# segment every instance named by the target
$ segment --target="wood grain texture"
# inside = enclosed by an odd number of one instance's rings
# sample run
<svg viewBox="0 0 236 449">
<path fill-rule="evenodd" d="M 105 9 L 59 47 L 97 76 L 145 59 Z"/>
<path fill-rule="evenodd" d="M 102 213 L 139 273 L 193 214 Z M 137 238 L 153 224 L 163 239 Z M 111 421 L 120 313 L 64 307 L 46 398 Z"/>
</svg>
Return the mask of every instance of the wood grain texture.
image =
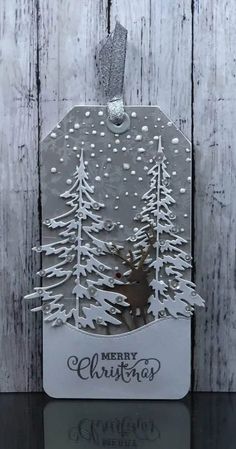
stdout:
<svg viewBox="0 0 236 449">
<path fill-rule="evenodd" d="M 40 97 L 40 112 L 42 137 L 46 136 L 59 120 L 76 104 L 97 104 L 102 102 L 102 96 L 97 75 L 96 48 L 101 40 L 106 36 L 107 18 L 107 0 L 101 0 L 57 0 L 39 0 L 40 19 L 39 24 L 39 51 L 41 88 Z"/>
<path fill-rule="evenodd" d="M 95 48 L 108 31 L 114 28 L 116 18 L 128 29 L 128 46 L 125 79 L 125 99 L 128 104 L 158 104 L 185 133 L 189 138 L 193 137 L 195 148 L 195 237 L 196 281 L 198 289 L 207 302 L 207 311 L 196 311 L 194 347 L 194 368 L 195 390 L 236 391 L 236 372 L 235 235 L 236 208 L 234 201 L 236 190 L 235 170 L 236 158 L 233 145 L 235 137 L 235 65 L 234 52 L 236 41 L 235 21 L 236 15 L 234 1 L 183 0 L 179 2 L 167 0 L 60 0 L 3 0 L 0 4 L 0 28 L 1 46 L 0 57 L 1 177 L 3 186 L 1 190 L 0 231 L 1 254 L 0 351 L 0 391 L 35 391 L 41 389 L 41 316 L 29 313 L 32 303 L 23 302 L 22 298 L 37 283 L 35 273 L 40 262 L 31 251 L 31 247 L 40 240 L 39 153 L 39 142 L 74 104 L 95 104 L 104 103 L 99 83 Z"/>
<path fill-rule="evenodd" d="M 194 18 L 194 101 L 193 105 L 194 121 L 195 165 L 195 234 L 196 282 L 201 294 L 206 300 L 206 310 L 197 313 L 196 317 L 194 355 L 195 389 L 209 391 L 236 391 L 236 310 L 235 259 L 236 237 L 235 227 L 236 213 L 236 177 L 235 173 L 236 163 L 235 141 L 236 137 L 236 68 L 235 61 L 236 33 L 236 13 L 234 1 L 213 1 L 195 1 Z"/>
<path fill-rule="evenodd" d="M 192 20 L 190 0 L 184 0 L 180 2 L 161 0 L 141 0 L 137 1 L 113 0 L 111 4 L 111 28 L 114 28 L 115 21 L 119 20 L 128 30 L 128 41 L 125 74 L 125 101 L 130 104 L 158 105 L 176 124 L 191 139 L 191 24 Z"/>
<path fill-rule="evenodd" d="M 32 245 L 39 240 L 38 192 L 38 142 L 37 59 L 37 10 L 35 2 L 13 0 L 9 2 L 2 0 L 0 13 L 1 62 L 0 69 L 0 110 L 1 124 L 0 139 L 1 167 L 0 230 L 1 254 L 0 283 L 1 287 L 0 318 L 0 391 L 33 391 L 41 389 L 41 317 L 30 312 L 32 305 L 23 300 L 24 294 L 32 288 L 39 262 L 31 252 Z"/>
</svg>

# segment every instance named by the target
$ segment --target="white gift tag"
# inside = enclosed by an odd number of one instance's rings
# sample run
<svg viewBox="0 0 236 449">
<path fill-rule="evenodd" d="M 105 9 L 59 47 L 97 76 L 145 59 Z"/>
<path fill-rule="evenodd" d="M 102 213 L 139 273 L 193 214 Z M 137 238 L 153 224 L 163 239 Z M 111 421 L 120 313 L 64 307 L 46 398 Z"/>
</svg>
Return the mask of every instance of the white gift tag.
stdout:
<svg viewBox="0 0 236 449">
<path fill-rule="evenodd" d="M 156 107 L 125 107 L 126 117 L 122 125 L 115 125 L 107 119 L 106 107 L 91 107 L 81 106 L 73 108 L 42 143 L 41 163 L 43 234 L 42 245 L 33 249 L 43 254 L 43 266 L 39 274 L 42 278 L 42 284 L 28 298 L 40 297 L 43 305 L 35 310 L 43 310 L 44 320 L 44 389 L 52 397 L 91 398 L 138 398 L 173 399 L 182 397 L 189 391 L 190 377 L 190 319 L 195 304 L 201 306 L 205 303 L 196 292 L 194 284 L 190 282 L 191 272 L 191 147 L 189 142 L 170 120 Z"/>
</svg>

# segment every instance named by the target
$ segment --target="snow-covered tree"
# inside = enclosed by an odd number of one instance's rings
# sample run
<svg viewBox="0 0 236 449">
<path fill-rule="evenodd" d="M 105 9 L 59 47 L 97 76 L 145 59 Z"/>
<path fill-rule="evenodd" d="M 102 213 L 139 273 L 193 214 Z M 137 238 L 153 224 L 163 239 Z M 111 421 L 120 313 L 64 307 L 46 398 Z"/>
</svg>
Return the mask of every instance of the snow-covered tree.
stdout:
<svg viewBox="0 0 236 449">
<path fill-rule="evenodd" d="M 121 313 L 120 306 L 129 306 L 125 301 L 126 297 L 111 290 L 116 285 L 122 283 L 118 280 L 113 278 L 111 267 L 104 263 L 104 256 L 109 253 L 109 245 L 97 236 L 101 231 L 111 232 L 114 226 L 111 220 L 105 220 L 95 212 L 104 208 L 104 204 L 95 201 L 93 197 L 94 189 L 88 182 L 89 177 L 85 167 L 83 156 L 83 150 L 81 150 L 80 163 L 76 168 L 73 178 L 72 186 L 59 196 L 65 200 L 68 210 L 61 215 L 44 221 L 44 225 L 51 229 L 61 229 L 58 240 L 32 249 L 58 259 L 58 263 L 51 265 L 37 273 L 44 278 L 43 287 L 35 287 L 35 292 L 25 297 L 29 299 L 40 297 L 42 301 L 42 305 L 33 311 L 43 310 L 46 320 L 57 326 L 68 321 L 76 327 L 86 327 L 95 328 L 95 324 L 103 325 L 112 324 L 117 325 L 121 323 L 117 316 Z M 72 300 L 65 297 L 64 291 L 72 286 L 72 292 L 68 294 Z M 69 282 L 69 287 L 59 288 Z M 50 283 L 51 278 L 54 282 Z"/>
<path fill-rule="evenodd" d="M 136 261 L 140 258 L 143 250 L 147 248 L 148 242 L 148 232 L 150 228 L 155 232 L 156 242 L 154 246 L 155 253 L 147 259 L 147 263 L 150 269 L 154 272 L 154 276 L 150 283 L 153 293 L 149 299 L 149 307 L 148 312 L 153 314 L 155 319 L 170 315 L 174 317 L 183 316 L 189 317 L 192 313 L 193 305 L 203 306 L 205 301 L 196 293 L 194 284 L 190 281 L 184 278 L 185 271 L 191 268 L 191 256 L 185 252 L 182 247 L 187 243 L 185 239 L 177 235 L 178 230 L 174 224 L 175 216 L 171 208 L 175 201 L 170 194 L 169 181 L 170 176 L 167 171 L 166 164 L 166 158 L 163 152 L 162 144 L 160 135 L 158 142 L 158 148 L 155 163 L 149 171 L 150 181 L 149 189 L 142 197 L 145 205 L 135 218 L 140 224 L 139 230 L 127 239 L 134 242 Z"/>
</svg>

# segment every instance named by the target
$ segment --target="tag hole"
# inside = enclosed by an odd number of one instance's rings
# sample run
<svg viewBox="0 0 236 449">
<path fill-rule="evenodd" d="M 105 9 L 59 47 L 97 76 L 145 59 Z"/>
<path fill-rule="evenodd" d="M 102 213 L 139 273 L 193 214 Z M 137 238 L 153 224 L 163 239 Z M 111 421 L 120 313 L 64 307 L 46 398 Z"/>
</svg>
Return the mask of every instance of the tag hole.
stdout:
<svg viewBox="0 0 236 449">
<path fill-rule="evenodd" d="M 106 125 L 110 131 L 111 131 L 115 134 L 121 134 L 126 132 L 130 127 L 130 119 L 128 114 L 126 113 L 124 113 L 124 118 L 122 123 L 118 125 L 114 124 L 109 118 L 107 118 L 106 123 Z"/>
</svg>

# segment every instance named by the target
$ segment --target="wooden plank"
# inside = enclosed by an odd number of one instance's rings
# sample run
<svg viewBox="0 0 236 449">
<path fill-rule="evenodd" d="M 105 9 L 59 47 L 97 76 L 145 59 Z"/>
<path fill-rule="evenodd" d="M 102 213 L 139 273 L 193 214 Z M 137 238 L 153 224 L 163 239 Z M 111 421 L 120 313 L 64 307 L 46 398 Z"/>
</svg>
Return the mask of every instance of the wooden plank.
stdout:
<svg viewBox="0 0 236 449">
<path fill-rule="evenodd" d="M 235 230 L 236 208 L 235 198 L 236 194 L 236 179 L 235 175 L 236 159 L 234 144 L 236 137 L 236 99 L 235 95 L 236 81 L 235 57 L 236 35 L 236 13 L 234 1 L 215 1 L 201 0 L 195 1 L 194 16 L 194 130 L 196 189 L 195 203 L 196 207 L 195 224 L 196 283 L 207 304 L 206 311 L 199 311 L 196 316 L 194 365 L 195 371 L 195 389 L 205 391 L 236 391 L 236 330 L 235 273 L 235 261 L 236 235 Z"/>
<path fill-rule="evenodd" d="M 38 136 L 37 128 L 38 114 L 37 62 L 37 9 L 34 2 L 12 0 L 11 2 L 1 1 L 0 13 L 1 60 L 0 83 L 0 122 L 5 124 L 1 128 L 0 142 L 1 154 L 1 177 L 2 183 L 0 203 L 0 225 L 1 259 L 0 278 L 1 290 L 0 313 L 0 391 L 34 391 L 40 389 L 41 385 L 41 317 L 35 315 L 30 312 L 31 305 L 23 300 L 23 295 L 32 288 L 39 261 L 31 253 L 32 244 L 38 241 L 39 236 L 38 205 Z"/>
<path fill-rule="evenodd" d="M 74 105 L 82 104 L 97 104 L 102 102 L 102 94 L 99 83 L 97 63 L 95 59 L 98 42 L 105 37 L 108 18 L 107 0 L 80 0 L 79 5 L 77 0 L 66 0 L 62 2 L 55 0 L 39 0 L 40 10 L 39 35 L 40 47 L 40 76 L 41 82 L 40 109 L 42 136 L 45 137 L 55 125 Z"/>
<path fill-rule="evenodd" d="M 128 104 L 143 104 L 158 105 L 186 134 L 191 139 L 191 18 L 191 0 L 185 0 L 181 2 L 148 0 L 113 0 L 111 6 L 111 27 L 114 28 L 116 18 L 128 29 L 128 41 L 125 76 L 125 99 Z"/>
</svg>

